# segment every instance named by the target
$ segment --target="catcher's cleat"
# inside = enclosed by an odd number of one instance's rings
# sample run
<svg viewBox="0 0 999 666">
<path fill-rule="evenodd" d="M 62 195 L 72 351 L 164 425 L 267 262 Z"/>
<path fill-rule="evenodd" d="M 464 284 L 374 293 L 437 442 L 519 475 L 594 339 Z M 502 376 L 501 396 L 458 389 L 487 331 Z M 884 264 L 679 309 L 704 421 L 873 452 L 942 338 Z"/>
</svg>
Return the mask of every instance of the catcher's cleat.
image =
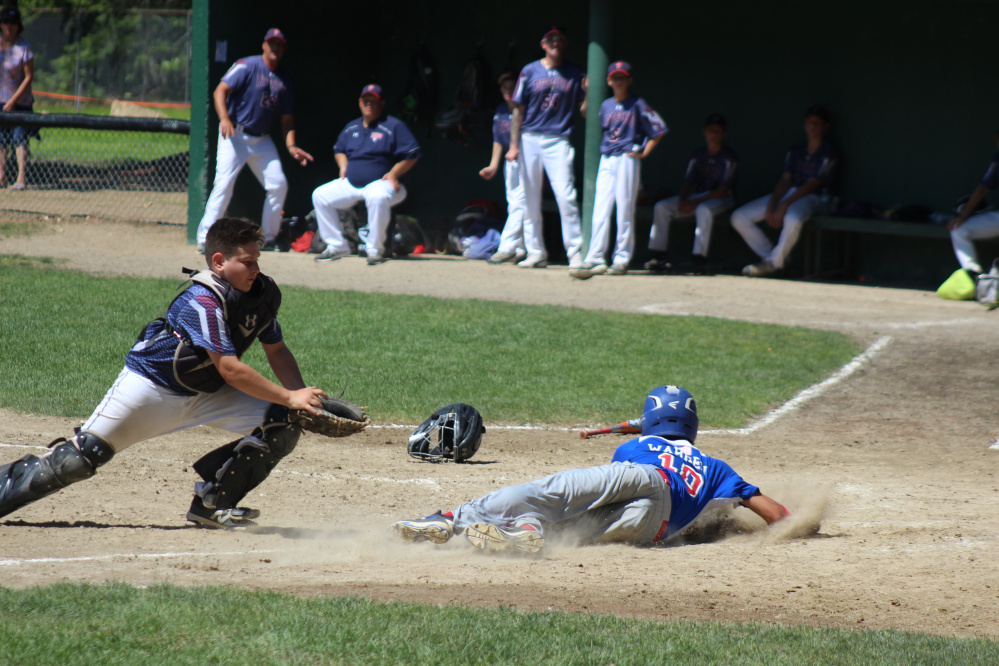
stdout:
<svg viewBox="0 0 999 666">
<path fill-rule="evenodd" d="M 253 524 L 249 519 L 245 518 L 245 511 L 255 512 L 259 516 L 259 511 L 248 509 L 241 510 L 236 508 L 228 509 L 216 509 L 205 507 L 200 497 L 196 496 L 192 502 L 191 506 L 186 515 L 186 520 L 194 523 L 199 526 L 220 529 L 231 529 L 248 526 Z"/>
<path fill-rule="evenodd" d="M 403 538 L 414 542 L 429 541 L 438 544 L 445 544 L 454 534 L 454 519 L 439 512 L 421 519 L 399 521 L 393 524 L 393 529 Z"/>
<path fill-rule="evenodd" d="M 500 552 L 537 553 L 545 546 L 545 540 L 543 534 L 534 526 L 525 524 L 512 528 L 507 528 L 485 523 L 476 523 L 465 529 L 466 539 L 476 548 L 490 552 Z"/>
</svg>

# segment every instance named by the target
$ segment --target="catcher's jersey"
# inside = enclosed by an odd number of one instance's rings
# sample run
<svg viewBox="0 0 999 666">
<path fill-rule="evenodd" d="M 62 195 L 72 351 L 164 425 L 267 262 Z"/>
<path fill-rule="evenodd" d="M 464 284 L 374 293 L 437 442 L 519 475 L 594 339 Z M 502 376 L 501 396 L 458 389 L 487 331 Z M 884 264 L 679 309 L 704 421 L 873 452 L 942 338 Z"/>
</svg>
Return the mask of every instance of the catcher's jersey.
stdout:
<svg viewBox="0 0 999 666">
<path fill-rule="evenodd" d="M 226 101 L 227 110 L 233 122 L 243 126 L 247 132 L 257 135 L 268 134 L 277 116 L 293 114 L 293 89 L 290 77 L 283 72 L 271 70 L 261 56 L 253 56 L 236 61 L 221 80 L 233 89 Z"/>
<path fill-rule="evenodd" d="M 660 116 L 642 98 L 633 96 L 619 102 L 612 97 L 602 103 L 600 109 L 600 121 L 603 132 L 600 148 L 601 154 L 612 156 L 621 155 L 642 150 L 646 142 L 667 133 L 667 126 Z"/>
<path fill-rule="evenodd" d="M 196 393 L 185 388 L 177 381 L 173 365 L 179 337 L 187 337 L 193 346 L 223 355 L 237 355 L 228 326 L 225 320 L 223 308 L 216 295 L 208 288 L 199 284 L 194 284 L 184 291 L 172 304 L 167 312 L 166 319 L 177 334 L 172 334 L 167 331 L 162 320 L 153 321 L 146 329 L 126 356 L 126 367 L 158 385 L 182 395 L 195 395 Z M 276 317 L 270 326 L 256 336 L 262 343 L 273 344 L 284 339 Z"/>
<path fill-rule="evenodd" d="M 785 159 L 784 172 L 792 174 L 791 187 L 800 187 L 813 178 L 821 181 L 823 187 L 828 187 L 831 183 L 837 163 L 837 155 L 833 146 L 825 140 L 814 153 L 808 153 L 807 143 L 803 142 L 794 145 L 788 152 Z"/>
<path fill-rule="evenodd" d="M 698 193 L 711 191 L 723 185 L 729 187 L 729 195 L 733 194 L 738 161 L 734 152 L 727 146 L 723 146 L 717 155 L 709 155 L 707 147 L 701 146 L 693 152 L 684 180 L 684 184 L 690 185 L 693 192 Z"/>
<path fill-rule="evenodd" d="M 663 538 L 674 534 L 688 525 L 707 508 L 714 504 L 731 504 L 751 497 L 759 491 L 758 487 L 747 483 L 725 462 L 709 457 L 685 440 L 670 440 L 653 436 L 643 436 L 622 444 L 615 452 L 611 462 L 629 462 L 654 466 L 664 471 L 670 484 L 672 507 L 667 528 Z"/>
<path fill-rule="evenodd" d="M 572 63 L 564 62 L 558 66 L 548 70 L 539 59 L 525 66 L 519 75 L 513 96 L 514 102 L 525 106 L 525 115 L 522 125 L 522 131 L 553 135 L 570 136 L 573 124 L 574 110 L 580 106 L 586 97 L 581 84 L 585 74 L 580 67 Z"/>
</svg>

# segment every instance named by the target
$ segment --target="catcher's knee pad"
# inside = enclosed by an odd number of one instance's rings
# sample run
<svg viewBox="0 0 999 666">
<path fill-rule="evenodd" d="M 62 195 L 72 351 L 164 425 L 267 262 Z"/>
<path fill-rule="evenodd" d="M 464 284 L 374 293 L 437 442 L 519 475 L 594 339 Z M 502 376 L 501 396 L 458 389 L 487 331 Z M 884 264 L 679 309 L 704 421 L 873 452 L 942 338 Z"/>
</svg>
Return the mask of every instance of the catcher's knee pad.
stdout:
<svg viewBox="0 0 999 666">
<path fill-rule="evenodd" d="M 49 445 L 51 450 L 41 456 L 30 455 L 0 468 L 0 516 L 6 515 L 30 503 L 53 493 L 66 486 L 93 477 L 96 469 L 110 460 L 114 454 L 113 448 L 96 434 L 84 431 L 67 440 L 61 437 Z"/>
<path fill-rule="evenodd" d="M 206 506 L 222 509 L 235 507 L 247 494 L 267 477 L 279 461 L 294 449 L 302 431 L 296 426 L 287 422 L 288 409 L 273 404 L 268 411 L 263 425 L 257 428 L 248 436 L 222 447 L 232 452 L 224 461 L 219 455 L 214 459 L 221 462 L 212 474 L 203 464 L 201 470 L 196 463 L 196 469 L 208 483 L 202 486 L 202 501 Z"/>
</svg>

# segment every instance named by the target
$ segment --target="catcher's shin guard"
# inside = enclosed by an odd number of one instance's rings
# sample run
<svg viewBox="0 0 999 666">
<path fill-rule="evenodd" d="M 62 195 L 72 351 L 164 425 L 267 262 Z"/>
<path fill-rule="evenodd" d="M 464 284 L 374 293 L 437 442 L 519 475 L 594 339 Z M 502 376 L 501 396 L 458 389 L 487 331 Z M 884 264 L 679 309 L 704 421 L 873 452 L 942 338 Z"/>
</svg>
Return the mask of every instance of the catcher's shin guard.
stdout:
<svg viewBox="0 0 999 666">
<path fill-rule="evenodd" d="M 197 493 L 206 507 L 221 509 L 234 508 L 250 491 L 263 482 L 279 461 L 294 449 L 301 434 L 300 428 L 287 422 L 289 409 L 273 404 L 268 410 L 263 425 L 255 429 L 250 435 L 229 443 L 207 454 L 195 463 L 193 467 L 206 483 L 198 484 Z"/>
<path fill-rule="evenodd" d="M 0 468 L 0 518 L 30 503 L 53 493 L 70 484 L 90 478 L 95 474 L 95 470 L 110 460 L 114 454 L 113 448 L 99 436 L 93 433 L 81 431 L 70 439 L 60 438 L 49 444 L 51 450 L 40 456 L 30 455 Z"/>
</svg>

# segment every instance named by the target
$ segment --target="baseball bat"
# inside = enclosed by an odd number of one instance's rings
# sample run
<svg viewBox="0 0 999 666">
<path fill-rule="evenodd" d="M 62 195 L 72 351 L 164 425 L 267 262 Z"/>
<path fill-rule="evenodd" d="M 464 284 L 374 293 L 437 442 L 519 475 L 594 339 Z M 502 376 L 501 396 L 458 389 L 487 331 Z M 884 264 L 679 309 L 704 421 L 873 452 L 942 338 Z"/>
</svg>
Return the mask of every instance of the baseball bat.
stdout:
<svg viewBox="0 0 999 666">
<path fill-rule="evenodd" d="M 641 432 L 641 418 L 635 418 L 609 427 L 592 430 L 580 430 L 579 435 L 581 439 L 586 439 L 592 436 L 603 434 L 611 434 L 615 433 L 624 434 L 636 434 Z"/>
</svg>

